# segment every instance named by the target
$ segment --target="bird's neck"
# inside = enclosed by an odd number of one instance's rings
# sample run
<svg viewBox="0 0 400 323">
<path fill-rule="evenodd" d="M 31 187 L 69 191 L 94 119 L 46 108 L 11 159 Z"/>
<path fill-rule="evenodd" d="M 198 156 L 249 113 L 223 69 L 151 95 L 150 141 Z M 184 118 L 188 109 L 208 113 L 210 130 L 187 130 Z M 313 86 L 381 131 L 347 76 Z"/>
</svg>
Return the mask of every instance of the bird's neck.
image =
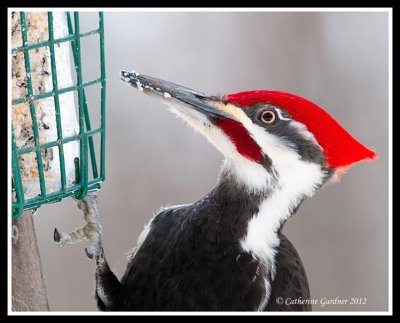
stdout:
<svg viewBox="0 0 400 323">
<path fill-rule="evenodd" d="M 253 163 L 237 164 L 226 160 L 222 167 L 217 187 L 213 190 L 215 199 L 223 202 L 228 210 L 226 216 L 232 220 L 244 226 L 240 242 L 242 249 L 252 254 L 265 262 L 268 267 L 273 271 L 274 257 L 279 243 L 278 232 L 282 226 L 294 213 L 304 199 L 313 195 L 315 191 L 324 181 L 326 174 L 319 165 L 305 162 L 300 160 L 281 167 L 268 170 L 261 165 Z"/>
</svg>

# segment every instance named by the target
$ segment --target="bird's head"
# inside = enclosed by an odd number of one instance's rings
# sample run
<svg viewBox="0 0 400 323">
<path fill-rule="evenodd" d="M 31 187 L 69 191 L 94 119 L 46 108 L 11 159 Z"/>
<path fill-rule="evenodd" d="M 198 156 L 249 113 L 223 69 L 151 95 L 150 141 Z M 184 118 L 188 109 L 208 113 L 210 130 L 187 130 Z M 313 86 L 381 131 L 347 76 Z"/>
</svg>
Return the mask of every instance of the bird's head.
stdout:
<svg viewBox="0 0 400 323">
<path fill-rule="evenodd" d="M 279 91 L 250 91 L 221 96 L 210 96 L 176 84 L 133 72 L 121 71 L 121 79 L 147 94 L 161 98 L 174 112 L 207 138 L 226 158 L 226 168 L 237 180 L 251 189 L 262 190 L 274 183 L 291 186 L 310 184 L 305 195 L 309 195 L 329 178 L 334 178 L 355 163 L 376 158 L 376 153 L 363 145 L 354 138 L 325 111 L 315 104 L 299 96 Z"/>
</svg>

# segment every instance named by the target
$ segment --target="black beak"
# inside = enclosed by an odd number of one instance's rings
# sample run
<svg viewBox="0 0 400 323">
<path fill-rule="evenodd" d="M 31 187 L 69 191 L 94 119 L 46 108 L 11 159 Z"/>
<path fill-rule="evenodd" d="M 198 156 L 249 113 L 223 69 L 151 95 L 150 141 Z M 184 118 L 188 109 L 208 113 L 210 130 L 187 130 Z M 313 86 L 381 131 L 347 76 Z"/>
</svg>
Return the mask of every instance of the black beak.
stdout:
<svg viewBox="0 0 400 323">
<path fill-rule="evenodd" d="M 217 109 L 209 105 L 207 102 L 218 102 L 223 103 L 223 101 L 217 97 L 209 96 L 202 93 L 179 85 L 174 83 L 147 76 L 134 72 L 121 71 L 121 79 L 139 90 L 147 94 L 154 95 L 167 99 L 172 99 L 172 98 L 188 105 L 207 116 L 219 117 L 231 119 L 236 121 L 234 118 L 225 112 Z"/>
</svg>

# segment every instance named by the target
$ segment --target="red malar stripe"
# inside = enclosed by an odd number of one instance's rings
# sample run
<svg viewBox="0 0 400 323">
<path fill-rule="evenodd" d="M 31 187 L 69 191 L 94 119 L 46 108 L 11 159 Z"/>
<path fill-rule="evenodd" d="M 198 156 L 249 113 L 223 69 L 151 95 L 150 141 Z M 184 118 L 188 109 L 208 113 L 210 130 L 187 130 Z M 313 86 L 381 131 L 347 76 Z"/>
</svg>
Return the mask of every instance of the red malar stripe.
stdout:
<svg viewBox="0 0 400 323">
<path fill-rule="evenodd" d="M 249 159 L 257 162 L 261 164 L 264 160 L 261 149 L 250 135 L 245 127 L 241 123 L 228 119 L 219 119 L 216 124 L 219 128 L 223 130 L 225 133 L 235 145 L 238 152 L 245 157 Z"/>
</svg>

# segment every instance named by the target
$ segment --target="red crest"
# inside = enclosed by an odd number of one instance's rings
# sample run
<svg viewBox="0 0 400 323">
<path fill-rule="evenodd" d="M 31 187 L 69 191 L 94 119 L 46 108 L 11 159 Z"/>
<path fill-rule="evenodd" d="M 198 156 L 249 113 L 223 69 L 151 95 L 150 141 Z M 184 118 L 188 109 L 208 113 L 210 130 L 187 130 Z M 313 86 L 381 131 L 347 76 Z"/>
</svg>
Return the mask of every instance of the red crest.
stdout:
<svg viewBox="0 0 400 323">
<path fill-rule="evenodd" d="M 313 133 L 317 141 L 324 151 L 326 158 L 329 167 L 334 168 L 347 167 L 355 163 L 365 160 L 369 160 L 377 158 L 377 154 L 359 142 L 353 137 L 332 117 L 324 110 L 310 101 L 298 96 L 292 94 L 279 91 L 273 91 L 261 90 L 259 91 L 252 91 L 244 92 L 228 95 L 224 98 L 226 102 L 234 104 L 243 108 L 250 107 L 260 103 L 267 103 L 285 109 L 291 116 L 295 120 L 305 125 L 309 131 Z"/>
</svg>

